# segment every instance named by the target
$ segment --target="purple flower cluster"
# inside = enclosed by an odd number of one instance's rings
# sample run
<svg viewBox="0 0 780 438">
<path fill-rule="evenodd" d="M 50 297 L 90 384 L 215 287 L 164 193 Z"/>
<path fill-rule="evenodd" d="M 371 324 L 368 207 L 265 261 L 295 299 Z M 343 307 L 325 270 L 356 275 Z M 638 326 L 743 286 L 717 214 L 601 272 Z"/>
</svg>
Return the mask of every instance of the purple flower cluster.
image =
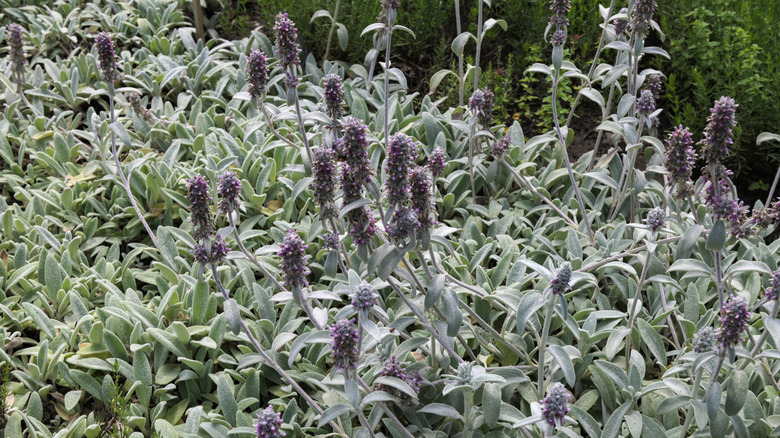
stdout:
<svg viewBox="0 0 780 438">
<path fill-rule="evenodd" d="M 742 335 L 748 324 L 750 316 L 748 309 L 748 304 L 745 299 L 741 297 L 737 297 L 732 294 L 727 301 L 722 307 L 719 320 L 720 326 L 717 332 L 716 337 L 718 342 L 724 351 L 731 349 L 742 340 Z"/>
<path fill-rule="evenodd" d="M 737 199 L 732 201 L 732 207 L 733 209 L 730 217 L 728 217 L 729 231 L 735 239 L 747 238 L 755 234 L 756 230 L 754 226 L 753 218 L 749 217 L 751 211 L 745 206 L 743 201 Z"/>
<path fill-rule="evenodd" d="M 645 221 L 652 231 L 656 231 L 664 226 L 665 220 L 665 213 L 663 209 L 659 207 L 654 207 L 648 214 Z"/>
<path fill-rule="evenodd" d="M 413 209 L 409 207 L 403 206 L 394 211 L 390 220 L 387 225 L 387 234 L 389 239 L 395 242 L 402 242 L 419 228 L 420 224 L 418 220 L 417 215 Z"/>
<path fill-rule="evenodd" d="M 696 156 L 693 146 L 692 136 L 688 129 L 680 125 L 671 133 L 670 133 L 666 142 L 666 165 L 672 183 L 677 183 L 678 187 L 678 196 L 685 197 L 692 193 L 693 188 L 690 180 Z"/>
<path fill-rule="evenodd" d="M 390 9 L 397 9 L 400 5 L 400 0 L 381 0 L 381 5 L 384 11 L 386 11 Z"/>
<path fill-rule="evenodd" d="M 324 248 L 334 250 L 338 249 L 340 241 L 340 237 L 338 233 L 327 233 L 322 236 Z"/>
<path fill-rule="evenodd" d="M 238 198 L 240 193 L 241 186 L 241 182 L 237 177 L 236 173 L 230 170 L 228 170 L 218 177 L 218 185 L 221 197 L 218 207 L 221 212 L 227 215 L 237 210 L 239 206 Z"/>
<path fill-rule="evenodd" d="M 195 260 L 205 265 L 222 261 L 229 251 L 230 249 L 227 244 L 218 233 L 213 241 L 208 240 L 202 245 L 196 243 L 192 252 Z"/>
<path fill-rule="evenodd" d="M 564 30 L 558 29 L 552 33 L 550 41 L 553 46 L 562 46 L 566 41 L 566 33 Z"/>
<path fill-rule="evenodd" d="M 409 174 L 409 179 L 411 190 L 411 203 L 419 223 L 419 230 L 424 231 L 431 229 L 436 223 L 434 216 L 434 203 L 432 198 L 431 187 L 432 183 L 426 168 L 419 166 L 412 168 Z"/>
<path fill-rule="evenodd" d="M 614 22 L 614 29 L 616 37 L 619 37 L 626 33 L 628 26 L 628 20 L 624 19 L 616 19 Z M 628 15 L 627 7 L 620 10 L 620 14 Z"/>
<path fill-rule="evenodd" d="M 708 183 L 705 189 L 705 203 L 712 209 L 716 219 L 724 219 L 729 220 L 734 217 L 735 205 L 735 201 L 729 198 L 728 194 L 729 190 L 729 186 L 726 179 L 720 179 L 718 187 L 711 178 L 707 175 Z M 726 177 L 731 176 L 731 171 L 725 169 L 723 172 Z"/>
<path fill-rule="evenodd" d="M 215 231 L 211 219 L 211 215 L 209 209 L 211 198 L 209 195 L 208 181 L 202 176 L 197 174 L 191 179 L 186 179 L 188 192 L 187 197 L 191 204 L 191 214 L 190 219 L 193 225 L 193 237 L 198 242 L 203 242 L 211 237 Z"/>
<path fill-rule="evenodd" d="M 551 280 L 552 291 L 554 295 L 559 295 L 564 293 L 570 289 L 570 285 L 572 273 L 572 268 L 569 262 L 564 262 L 558 270 L 555 278 Z"/>
<path fill-rule="evenodd" d="M 376 231 L 375 220 L 368 206 L 353 209 L 346 213 L 346 218 L 352 227 L 350 232 L 356 245 L 366 245 L 374 235 Z M 354 179 L 353 175 L 350 173 L 348 165 L 344 164 L 341 168 L 342 202 L 344 207 L 358 200 L 363 199 L 363 182 Z"/>
<path fill-rule="evenodd" d="M 326 113 L 334 123 L 337 123 L 342 114 L 343 91 L 342 86 L 342 80 L 340 76 L 335 74 L 328 74 L 323 78 L 324 86 L 324 98 L 326 109 Z"/>
<path fill-rule="evenodd" d="M 361 183 L 368 182 L 374 174 L 368 154 L 367 128 L 359 119 L 351 118 L 343 125 L 343 136 L 339 143 L 339 152 L 341 157 L 344 161 L 344 168 L 354 181 Z"/>
<path fill-rule="evenodd" d="M 754 208 L 752 212 L 751 219 L 752 224 L 760 229 L 765 229 L 769 227 L 773 224 L 780 218 L 777 213 L 773 208 L 769 207 L 763 208 Z"/>
<path fill-rule="evenodd" d="M 286 435 L 281 431 L 282 421 L 280 413 L 275 413 L 272 407 L 268 406 L 267 408 L 260 411 L 258 415 L 257 430 L 257 438 L 280 438 Z"/>
<path fill-rule="evenodd" d="M 312 165 L 313 179 L 312 187 L 314 200 L 320 208 L 320 216 L 323 221 L 337 216 L 338 212 L 334 202 L 335 201 L 337 185 L 338 181 L 336 171 L 336 165 L 333 151 L 324 145 L 317 148 L 314 153 L 314 157 Z"/>
<path fill-rule="evenodd" d="M 652 91 L 647 89 L 641 91 L 640 97 L 637 101 L 637 113 L 642 116 L 647 117 L 656 109 Z"/>
<path fill-rule="evenodd" d="M 652 94 L 653 100 L 659 100 L 660 92 L 662 88 L 662 75 L 658 74 L 653 74 L 648 76 L 643 87 L 643 90 L 650 90 Z"/>
<path fill-rule="evenodd" d="M 479 123 L 484 127 L 489 127 L 493 119 L 493 108 L 495 97 L 494 93 L 487 89 L 478 89 L 473 92 L 469 102 L 469 106 L 472 114 L 476 116 Z"/>
<path fill-rule="evenodd" d="M 552 11 L 552 15 L 550 18 L 550 25 L 558 30 L 568 28 L 569 22 L 567 15 L 571 8 L 571 0 L 551 0 L 550 5 L 550 10 Z"/>
<path fill-rule="evenodd" d="M 384 377 L 395 377 L 405 382 L 417 393 L 419 393 L 422 376 L 417 372 L 413 371 L 409 371 L 399 362 L 395 356 L 392 356 L 384 365 L 379 374 Z M 380 384 L 376 384 L 374 389 L 386 392 L 398 398 L 401 404 L 405 406 L 409 406 L 413 404 L 413 399 L 410 395 L 392 387 Z"/>
<path fill-rule="evenodd" d="M 551 427 L 560 427 L 565 417 L 570 411 L 570 409 L 568 401 L 571 395 L 566 389 L 564 385 L 559 382 L 555 382 L 548 390 L 546 397 L 541 400 L 542 410 L 542 416 Z"/>
<path fill-rule="evenodd" d="M 385 161 L 385 170 L 387 177 L 384 185 L 385 187 L 387 200 L 390 205 L 401 205 L 407 202 L 409 198 L 409 180 L 408 175 L 410 167 L 413 165 L 417 150 L 417 146 L 414 140 L 405 134 L 399 133 L 390 137 L 387 147 L 387 157 Z"/>
<path fill-rule="evenodd" d="M 434 179 L 435 179 L 442 175 L 446 164 L 446 155 L 443 149 L 439 145 L 431 152 L 428 163 L 428 166 Z"/>
<path fill-rule="evenodd" d="M 773 272 L 770 282 L 770 285 L 765 291 L 766 298 L 771 301 L 772 300 L 776 300 L 780 295 L 780 268 Z"/>
<path fill-rule="evenodd" d="M 333 361 L 337 369 L 347 369 L 356 367 L 359 357 L 358 345 L 360 336 L 354 323 L 354 319 L 348 319 L 342 318 L 333 325 L 331 329 Z"/>
<path fill-rule="evenodd" d="M 376 296 L 375 291 L 372 285 L 364 281 L 357 286 L 353 299 L 352 304 L 356 311 L 367 314 L 376 303 Z"/>
<path fill-rule="evenodd" d="M 288 229 L 287 234 L 280 245 L 278 254 L 281 260 L 280 267 L 285 286 L 289 289 L 302 288 L 309 284 L 305 278 L 310 272 L 307 266 L 305 251 L 308 247 L 293 229 Z"/>
<path fill-rule="evenodd" d="M 715 350 L 715 333 L 712 327 L 708 327 L 703 328 L 698 331 L 694 338 L 693 343 L 693 351 L 697 353 L 704 353 Z"/>
<path fill-rule="evenodd" d="M 108 33 L 104 32 L 101 32 L 96 35 L 95 42 L 97 46 L 100 69 L 103 71 L 104 79 L 107 83 L 115 83 L 120 77 L 114 46 L 114 45 Z"/>
<path fill-rule="evenodd" d="M 298 80 L 296 76 L 295 68 L 301 63 L 299 58 L 300 48 L 296 41 L 297 37 L 297 30 L 294 22 L 289 19 L 287 13 L 279 13 L 276 17 L 274 28 L 276 37 L 276 52 L 280 60 L 280 64 L 286 73 L 286 83 L 288 87 L 293 87 L 297 86 Z"/>
<path fill-rule="evenodd" d="M 10 51 L 9 53 L 11 61 L 13 74 L 16 75 L 15 82 L 20 85 L 24 83 L 25 64 L 26 60 L 23 45 L 23 32 L 22 27 L 15 23 L 11 23 L 5 28 L 8 33 L 6 39 L 7 39 Z"/>
<path fill-rule="evenodd" d="M 496 158 L 502 158 L 511 145 L 511 138 L 509 135 L 505 135 L 505 136 L 498 140 L 490 144 L 490 155 Z"/>
<path fill-rule="evenodd" d="M 267 90 L 266 87 L 268 80 L 268 67 L 266 58 L 264 53 L 260 50 L 252 49 L 248 58 L 247 67 L 248 93 L 253 97 L 259 98 L 265 94 Z"/>
<path fill-rule="evenodd" d="M 704 145 L 702 153 L 708 164 L 719 164 L 723 162 L 727 156 L 729 151 L 729 145 L 733 144 L 733 129 L 736 125 L 735 112 L 738 106 L 733 99 L 725 96 L 715 102 L 715 106 L 710 110 L 711 114 L 708 118 L 708 124 L 705 130 L 705 138 L 701 141 Z M 715 179 L 720 175 L 712 175 Z"/>
<path fill-rule="evenodd" d="M 656 4 L 656 0 L 636 0 L 632 12 L 630 26 L 631 32 L 641 38 L 649 34 L 651 27 L 651 23 Z"/>
</svg>

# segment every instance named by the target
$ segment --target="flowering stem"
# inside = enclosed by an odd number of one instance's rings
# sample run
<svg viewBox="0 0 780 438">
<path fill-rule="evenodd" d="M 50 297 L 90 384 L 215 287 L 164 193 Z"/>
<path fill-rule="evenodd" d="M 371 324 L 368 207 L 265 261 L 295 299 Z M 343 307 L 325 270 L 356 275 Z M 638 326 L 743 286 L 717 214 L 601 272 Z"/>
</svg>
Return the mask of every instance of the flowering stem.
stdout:
<svg viewBox="0 0 780 438">
<path fill-rule="evenodd" d="M 628 154 L 628 163 L 624 163 L 620 179 L 618 183 L 619 192 L 613 202 L 613 209 L 611 217 L 612 222 L 617 216 L 621 204 L 629 186 L 629 181 L 633 175 L 632 173 L 639 148 L 633 148 Z M 645 117 L 643 114 L 639 119 L 639 127 L 637 136 L 641 144 L 641 137 L 644 125 Z"/>
<path fill-rule="evenodd" d="M 473 389 L 471 390 L 467 390 L 464 396 L 464 415 L 465 437 L 468 438 L 473 438 L 473 422 L 471 417 L 474 403 L 474 398 Z M 482 0 L 480 0 L 480 7 Z"/>
<path fill-rule="evenodd" d="M 306 134 L 304 123 L 302 117 L 302 113 L 300 105 L 300 101 L 297 89 L 297 85 L 293 90 L 294 92 L 294 96 L 296 112 L 300 131 L 305 148 L 308 159 L 310 166 L 313 161 L 311 150 Z"/>
<path fill-rule="evenodd" d="M 479 87 L 480 58 L 481 52 L 481 48 L 483 28 L 483 0 L 478 0 L 477 37 L 477 43 L 475 61 L 474 86 L 474 91 L 476 91 Z"/>
<path fill-rule="evenodd" d="M 714 371 L 711 376 L 710 384 L 710 388 L 714 382 L 716 382 L 722 368 L 725 359 L 726 351 L 724 348 L 723 350 L 719 356 L 719 359 L 716 367 Z M 705 401 L 706 394 L 705 392 L 705 396 L 702 399 L 702 401 Z"/>
<path fill-rule="evenodd" d="M 384 131 L 385 147 L 387 150 L 389 139 L 389 84 L 390 76 L 389 72 L 390 66 L 390 52 L 393 29 L 393 25 L 390 20 L 392 15 L 388 10 L 387 17 L 387 31 L 385 57 L 385 78 L 384 101 L 384 113 L 383 117 Z"/>
<path fill-rule="evenodd" d="M 758 353 L 763 345 L 767 337 L 769 330 L 764 330 L 759 338 L 755 343 L 753 348 L 750 352 L 750 357 L 755 358 Z M 780 300 L 776 300 L 773 307 L 770 317 L 770 319 L 776 318 L 779 310 L 780 310 Z M 747 361 L 743 361 L 737 369 L 740 370 L 744 369 L 747 365 Z"/>
<path fill-rule="evenodd" d="M 476 199 L 475 181 L 475 177 L 473 161 L 474 145 L 474 133 L 476 125 L 476 116 L 472 117 L 469 137 L 468 140 L 469 162 L 469 172 L 470 176 L 471 188 L 472 199 Z M 481 5 L 481 0 L 479 0 Z"/>
<path fill-rule="evenodd" d="M 643 286 L 649 266 L 652 253 L 653 252 L 648 249 L 641 275 L 639 280 L 630 311 L 628 315 L 628 323 L 627 327 L 630 331 L 626 337 L 625 348 L 625 356 L 626 370 L 629 370 L 630 362 L 631 342 L 633 327 L 636 317 L 637 307 Z"/>
<path fill-rule="evenodd" d="M 693 406 L 690 406 L 686 412 L 685 420 L 681 430 L 680 438 L 685 438 L 690 427 L 690 425 L 693 419 Z M 696 395 L 704 369 L 705 368 L 701 367 L 697 371 L 695 377 L 693 385 L 691 391 L 691 399 L 696 398 Z"/>
<path fill-rule="evenodd" d="M 332 19 L 331 25 L 328 36 L 325 54 L 323 58 L 323 63 L 328 60 L 332 39 L 336 26 L 340 5 L 340 0 L 336 0 L 336 2 Z"/>
<path fill-rule="evenodd" d="M 116 136 L 112 128 L 111 131 L 111 145 L 113 158 L 124 189 L 138 217 L 159 253 L 162 254 L 159 244 L 155 235 L 147 222 L 143 216 L 132 193 L 130 186 L 119 161 L 116 145 Z M 111 124 L 115 123 L 114 98 L 114 86 L 110 82 L 108 85 L 108 90 L 110 113 L 110 122 Z M 163 263 L 167 265 L 168 264 L 163 257 Z"/>
<path fill-rule="evenodd" d="M 563 136 L 558 118 L 557 97 L 558 87 L 558 83 L 560 71 L 556 69 L 553 80 L 552 99 L 552 108 L 555 127 L 558 138 L 564 149 L 563 155 L 571 183 L 581 210 L 582 215 L 586 225 L 586 229 L 591 243 L 595 243 L 595 238 L 591 226 L 590 220 L 578 186 L 574 176 L 573 169 L 568 154 L 566 139 Z"/>
<path fill-rule="evenodd" d="M 544 372 L 544 365 L 546 349 L 549 333 L 550 326 L 553 314 L 554 300 L 557 295 L 551 294 L 545 314 L 539 347 L 539 354 L 537 366 L 538 366 L 537 374 L 539 399 L 543 399 L 545 394 L 544 389 L 544 383 L 545 379 Z"/>
<path fill-rule="evenodd" d="M 589 163 L 587 167 L 588 172 L 592 169 L 595 164 L 599 149 L 603 138 L 604 130 L 599 130 L 597 136 Z M 602 115 L 601 123 L 606 121 L 611 108 L 616 84 L 613 82 L 610 87 L 610 89 L 606 105 Z M 619 60 L 619 51 L 615 62 L 616 64 Z"/>
<path fill-rule="evenodd" d="M 392 420 L 406 436 L 412 438 L 416 438 L 399 420 L 386 405 L 382 401 L 377 403 L 384 412 Z M 366 392 L 372 392 L 371 388 L 369 387 L 361 377 L 357 376 L 357 380 L 361 387 L 363 387 Z"/>
<path fill-rule="evenodd" d="M 679 352 L 682 348 L 675 328 L 674 322 L 676 318 L 672 312 L 667 317 L 667 321 L 672 335 L 675 346 Z M 659 286 L 662 305 L 664 312 L 668 312 L 669 308 L 667 303 L 665 289 L 664 285 L 660 282 Z"/>
<path fill-rule="evenodd" d="M 463 54 L 462 51 L 458 58 L 459 62 L 459 78 L 460 82 L 459 89 L 459 106 L 463 106 L 464 94 L 465 83 L 464 72 L 464 63 Z M 459 6 L 460 0 L 454 0 L 455 7 L 456 23 L 456 31 L 457 35 L 460 35 L 462 31 L 461 28 L 461 21 L 460 10 Z"/>
<path fill-rule="evenodd" d="M 505 164 L 508 169 L 519 182 L 535 195 L 539 197 L 563 218 L 568 223 L 575 228 L 579 225 L 573 220 L 550 200 L 545 195 L 541 193 L 521 175 L 502 157 L 501 162 Z"/>
<path fill-rule="evenodd" d="M 233 235 L 241 251 L 247 259 L 260 269 L 264 276 L 272 281 L 279 289 L 279 290 L 287 292 L 287 289 L 255 258 L 247 249 L 243 243 L 238 232 L 235 222 L 231 214 L 228 215 L 230 225 L 233 229 Z"/>
<path fill-rule="evenodd" d="M 718 251 L 712 251 L 714 261 L 716 277 L 716 285 L 718 293 L 719 303 L 719 309 L 722 308 L 724 302 L 723 279 L 723 274 L 721 262 L 722 253 L 719 249 Z"/>
<path fill-rule="evenodd" d="M 773 196 L 780 180 L 780 167 L 778 167 L 778 170 L 776 174 L 772 185 L 769 192 L 765 206 L 771 205 L 770 204 L 773 198 Z"/>
<path fill-rule="evenodd" d="M 299 149 L 300 146 L 291 141 L 286 137 L 281 135 L 274 127 L 274 122 L 272 118 L 267 111 L 263 102 L 259 102 L 257 105 L 262 111 L 265 117 L 267 122 L 266 124 L 271 131 L 276 137 L 294 148 Z"/>
<path fill-rule="evenodd" d="M 241 328 L 255 349 L 266 363 L 271 367 L 296 390 L 301 397 L 303 397 L 320 415 L 324 412 L 317 402 L 309 396 L 307 392 L 279 365 L 264 351 L 258 341 L 252 333 L 243 318 L 240 318 Z M 229 293 L 224 287 L 219 278 L 215 264 L 211 262 L 211 270 L 216 283 L 223 297 L 226 301 L 230 299 Z M 329 424 L 339 433 L 344 437 L 348 436 L 340 426 L 331 420 Z"/>
</svg>

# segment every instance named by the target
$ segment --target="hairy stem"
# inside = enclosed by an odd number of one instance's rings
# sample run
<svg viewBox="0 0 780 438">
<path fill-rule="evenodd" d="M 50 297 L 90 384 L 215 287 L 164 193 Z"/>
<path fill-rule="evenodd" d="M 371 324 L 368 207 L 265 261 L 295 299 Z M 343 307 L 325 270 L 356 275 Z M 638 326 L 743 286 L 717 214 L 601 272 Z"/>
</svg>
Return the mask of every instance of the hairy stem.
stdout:
<svg viewBox="0 0 780 438">
<path fill-rule="evenodd" d="M 550 299 L 547 304 L 547 308 L 545 314 L 539 347 L 537 378 L 538 391 L 540 400 L 545 396 L 544 387 L 545 378 L 544 371 L 544 366 L 545 356 L 551 321 L 552 319 L 555 294 L 552 294 Z"/>
<path fill-rule="evenodd" d="M 328 60 L 333 36 L 336 27 L 337 21 L 340 5 L 340 0 L 336 0 L 336 2 L 332 19 L 331 26 L 329 32 L 326 46 L 326 50 L 323 59 L 323 63 Z"/>
</svg>

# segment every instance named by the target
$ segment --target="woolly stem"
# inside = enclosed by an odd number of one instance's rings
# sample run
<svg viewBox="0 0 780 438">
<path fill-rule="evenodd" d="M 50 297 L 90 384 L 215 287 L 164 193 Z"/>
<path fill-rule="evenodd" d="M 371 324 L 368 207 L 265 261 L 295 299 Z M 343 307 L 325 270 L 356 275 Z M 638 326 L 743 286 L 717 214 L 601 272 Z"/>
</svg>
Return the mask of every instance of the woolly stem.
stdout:
<svg viewBox="0 0 780 438">
<path fill-rule="evenodd" d="M 306 132 L 304 124 L 302 117 L 302 113 L 300 105 L 300 101 L 297 86 L 293 88 L 294 95 L 295 105 L 299 128 L 305 148 L 309 163 L 310 166 L 313 161 L 312 154 L 308 139 L 307 140 Z"/>
<path fill-rule="evenodd" d="M 648 269 L 652 252 L 648 249 L 640 278 L 637 287 L 633 302 L 632 303 L 631 310 L 628 315 L 628 326 L 629 332 L 626 337 L 625 348 L 625 356 L 626 370 L 629 370 L 630 363 L 631 341 L 633 328 L 636 318 L 637 307 Z"/>
<path fill-rule="evenodd" d="M 256 106 L 261 109 L 265 117 L 267 122 L 266 124 L 274 136 L 291 146 L 299 150 L 300 146 L 289 140 L 286 136 L 282 136 L 274 127 L 274 122 L 272 118 L 267 111 L 263 102 L 259 102 Z"/>
<path fill-rule="evenodd" d="M 547 308 L 545 314 L 539 347 L 537 376 L 537 380 L 539 399 L 544 398 L 544 384 L 545 380 L 544 371 L 544 365 L 546 349 L 551 321 L 552 319 L 555 295 L 551 294 L 550 298 L 547 304 Z"/>
<path fill-rule="evenodd" d="M 458 56 L 459 68 L 459 78 L 460 82 L 459 87 L 459 106 L 462 106 L 464 101 L 464 90 L 465 86 L 464 67 L 464 63 L 463 52 Z M 456 23 L 456 32 L 459 36 L 462 32 L 461 27 L 461 23 L 460 8 L 459 6 L 460 0 L 454 0 L 455 7 Z"/>
<path fill-rule="evenodd" d="M 336 27 L 337 21 L 340 5 L 340 0 L 336 0 L 336 2 L 332 19 L 331 25 L 328 36 L 327 42 L 326 49 L 323 59 L 323 63 L 328 60 L 331 45 L 334 32 Z"/>
<path fill-rule="evenodd" d="M 778 167 L 778 170 L 775 176 L 773 183 L 771 187 L 766 201 L 765 206 L 769 206 L 771 202 L 776 189 L 780 180 L 780 167 Z"/>
<path fill-rule="evenodd" d="M 479 87 L 480 62 L 481 52 L 481 46 L 483 34 L 483 0 L 478 0 L 477 37 L 477 43 L 475 61 L 474 86 L 474 91 L 476 91 Z"/>
</svg>

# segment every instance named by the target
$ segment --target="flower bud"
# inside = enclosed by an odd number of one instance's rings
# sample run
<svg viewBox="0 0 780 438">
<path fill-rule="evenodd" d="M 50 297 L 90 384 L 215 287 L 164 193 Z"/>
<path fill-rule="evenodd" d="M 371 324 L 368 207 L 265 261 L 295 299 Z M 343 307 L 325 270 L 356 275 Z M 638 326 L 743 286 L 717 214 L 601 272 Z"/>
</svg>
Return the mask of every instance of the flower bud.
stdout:
<svg viewBox="0 0 780 438">
<path fill-rule="evenodd" d="M 10 49 L 9 55 L 12 66 L 12 71 L 15 76 L 15 82 L 21 86 L 24 82 L 25 65 L 26 61 L 23 45 L 23 32 L 22 27 L 15 23 L 11 23 L 6 28 L 7 34 L 6 38 Z"/>
<path fill-rule="evenodd" d="M 666 215 L 663 209 L 659 207 L 656 207 L 650 210 L 645 221 L 652 231 L 657 231 L 664 226 L 665 220 Z"/>
<path fill-rule="evenodd" d="M 241 187 L 241 182 L 237 177 L 235 172 L 229 170 L 220 175 L 218 183 L 221 199 L 218 205 L 220 212 L 227 215 L 238 209 L 239 203 L 238 199 Z"/>
<path fill-rule="evenodd" d="M 469 104 L 471 112 L 476 116 L 479 123 L 484 127 L 488 127 L 492 123 L 493 115 L 493 108 L 495 96 L 493 92 L 487 89 L 476 89 L 470 99 Z"/>
<path fill-rule="evenodd" d="M 268 70 L 267 61 L 264 53 L 260 50 L 252 49 L 248 58 L 246 67 L 247 71 L 248 93 L 253 97 L 259 98 L 265 94 L 267 90 L 266 87 L 268 80 Z"/>
<path fill-rule="evenodd" d="M 711 114 L 708 118 L 708 124 L 705 130 L 705 137 L 702 141 L 704 147 L 702 153 L 708 164 L 714 163 L 717 164 L 722 163 L 728 155 L 729 151 L 728 147 L 733 143 L 733 128 L 736 126 L 735 111 L 738 106 L 733 99 L 724 96 L 715 102 L 715 106 L 710 110 Z"/>
<path fill-rule="evenodd" d="M 257 430 L 257 438 L 280 438 L 286 435 L 281 431 L 282 421 L 280 413 L 275 413 L 272 407 L 268 406 L 267 408 L 260 411 L 258 415 Z"/>
<path fill-rule="evenodd" d="M 412 208 L 406 207 L 400 207 L 394 211 L 392 216 L 387 226 L 387 234 L 389 239 L 395 242 L 402 242 L 420 226 L 416 213 Z"/>
<path fill-rule="evenodd" d="M 333 325 L 331 329 L 332 343 L 332 351 L 334 363 L 337 369 L 347 369 L 356 367 L 359 357 L 358 345 L 360 337 L 354 323 L 354 319 L 346 319 L 342 318 Z"/>
<path fill-rule="evenodd" d="M 557 273 L 555 278 L 551 280 L 551 285 L 554 296 L 555 295 L 563 294 L 570 289 L 570 285 L 572 273 L 572 269 L 569 262 L 564 262 L 559 269 Z"/>
<path fill-rule="evenodd" d="M 715 335 L 714 330 L 710 327 L 704 327 L 698 331 L 694 338 L 693 343 L 693 351 L 697 353 L 704 353 L 715 350 Z"/>
<path fill-rule="evenodd" d="M 313 191 L 313 197 L 315 201 L 320 208 L 320 216 L 323 221 L 328 219 L 337 217 L 338 213 L 337 209 L 334 203 L 336 195 L 337 184 L 336 165 L 333 151 L 326 146 L 321 146 L 314 150 L 314 157 L 312 165 L 313 181 L 312 185 Z"/>
<path fill-rule="evenodd" d="M 392 356 L 384 365 L 379 374 L 384 377 L 395 377 L 405 382 L 417 393 L 419 393 L 422 378 L 419 373 L 412 371 L 407 371 L 405 367 L 399 362 L 395 356 Z M 376 384 L 374 389 L 386 392 L 398 398 L 402 405 L 409 406 L 413 404 L 413 398 L 408 394 L 388 385 Z"/>
<path fill-rule="evenodd" d="M 429 159 L 428 166 L 434 179 L 435 179 L 442 175 L 446 164 L 446 155 L 443 149 L 438 145 L 431 153 Z"/>
<path fill-rule="evenodd" d="M 280 63 L 286 73 L 286 83 L 288 87 L 293 87 L 297 86 L 298 80 L 296 76 L 295 69 L 300 63 L 299 53 L 300 48 L 296 41 L 297 37 L 297 30 L 294 22 L 289 19 L 287 13 L 279 13 L 276 17 L 274 29 L 276 34 L 276 52 L 279 57 Z"/>
<path fill-rule="evenodd" d="M 505 135 L 505 136 L 498 140 L 494 142 L 490 145 L 490 153 L 493 157 L 498 158 L 502 158 L 511 145 L 511 138 L 509 135 Z"/>
<path fill-rule="evenodd" d="M 647 117 L 656 109 L 652 91 L 650 90 L 643 90 L 640 95 L 639 99 L 637 101 L 637 113 L 642 116 Z"/>
<path fill-rule="evenodd" d="M 104 80 L 108 83 L 112 84 L 120 78 L 114 45 L 108 33 L 104 32 L 101 32 L 96 35 L 95 42 L 97 46 L 100 69 L 103 71 Z"/>
<path fill-rule="evenodd" d="M 408 176 L 409 170 L 414 161 L 415 156 L 417 151 L 417 147 L 413 139 L 401 132 L 390 137 L 387 147 L 387 157 L 385 161 L 385 170 L 387 177 L 385 181 L 385 187 L 387 200 L 390 205 L 400 205 L 405 203 L 409 198 L 409 185 Z"/>
<path fill-rule="evenodd" d="M 324 98 L 327 114 L 334 123 L 336 123 L 342 114 L 343 93 L 342 84 L 342 80 L 340 76 L 335 74 L 329 74 L 324 77 Z"/>
<path fill-rule="evenodd" d="M 570 411 L 569 405 L 568 401 L 571 395 L 566 389 L 564 385 L 559 382 L 555 382 L 548 390 L 546 397 L 541 400 L 542 410 L 542 416 L 550 426 L 556 427 L 560 427 L 565 417 Z"/>
<path fill-rule="evenodd" d="M 364 281 L 357 286 L 352 303 L 352 306 L 359 312 L 367 313 L 376 303 L 376 295 L 373 286 Z"/>
<path fill-rule="evenodd" d="M 203 242 L 212 236 L 215 231 L 211 219 L 211 215 L 209 210 L 211 198 L 209 194 L 208 182 L 204 177 L 198 174 L 191 179 L 186 179 L 188 192 L 187 197 L 191 204 L 191 214 L 190 219 L 193 225 L 193 237 L 198 242 Z"/>
<path fill-rule="evenodd" d="M 744 298 L 735 296 L 732 293 L 727 301 L 723 305 L 721 311 L 721 316 L 719 319 L 720 326 L 717 332 L 717 340 L 721 347 L 725 350 L 731 349 L 742 341 L 742 335 L 747 326 L 750 316 L 748 309 L 748 304 Z"/>
</svg>

